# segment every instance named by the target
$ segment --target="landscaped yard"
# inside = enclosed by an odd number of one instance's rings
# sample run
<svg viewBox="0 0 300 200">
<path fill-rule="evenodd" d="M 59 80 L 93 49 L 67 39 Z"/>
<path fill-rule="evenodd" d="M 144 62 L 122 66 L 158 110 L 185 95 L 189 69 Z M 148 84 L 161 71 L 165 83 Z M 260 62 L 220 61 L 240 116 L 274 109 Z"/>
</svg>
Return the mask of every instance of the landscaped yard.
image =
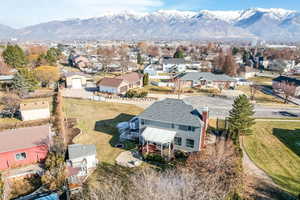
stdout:
<svg viewBox="0 0 300 200">
<path fill-rule="evenodd" d="M 118 143 L 118 134 L 116 126 L 119 122 L 127 121 L 136 115 L 142 112 L 142 109 L 133 105 L 125 104 L 121 104 L 101 102 L 97 102 L 86 100 L 68 99 L 64 99 L 64 110 L 68 118 L 78 118 L 78 123 L 77 127 L 81 129 L 83 133 L 74 138 L 74 143 L 89 144 L 95 144 L 98 152 L 97 157 L 100 162 L 104 162 L 114 164 L 115 159 L 123 150 L 113 146 Z M 129 142 L 125 144 L 127 149 L 134 148 L 133 144 Z"/>
<path fill-rule="evenodd" d="M 244 137 L 244 143 L 245 149 L 253 161 L 268 174 L 269 174 L 276 183 L 284 189 L 296 195 L 299 193 L 300 189 L 300 122 L 269 122 L 263 121 L 265 122 L 257 122 L 254 128 L 253 134 Z"/>
</svg>

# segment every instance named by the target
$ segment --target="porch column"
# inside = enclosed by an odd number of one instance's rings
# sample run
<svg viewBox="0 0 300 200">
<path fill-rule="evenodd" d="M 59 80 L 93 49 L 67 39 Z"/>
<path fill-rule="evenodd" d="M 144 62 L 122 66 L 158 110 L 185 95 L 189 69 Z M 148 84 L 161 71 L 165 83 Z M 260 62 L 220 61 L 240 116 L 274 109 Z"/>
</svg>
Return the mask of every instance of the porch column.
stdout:
<svg viewBox="0 0 300 200">
<path fill-rule="evenodd" d="M 146 147 L 147 153 L 148 155 L 149 149 L 148 144 L 148 140 L 146 143 Z"/>
<path fill-rule="evenodd" d="M 169 160 L 171 156 L 171 143 L 169 143 Z"/>
</svg>

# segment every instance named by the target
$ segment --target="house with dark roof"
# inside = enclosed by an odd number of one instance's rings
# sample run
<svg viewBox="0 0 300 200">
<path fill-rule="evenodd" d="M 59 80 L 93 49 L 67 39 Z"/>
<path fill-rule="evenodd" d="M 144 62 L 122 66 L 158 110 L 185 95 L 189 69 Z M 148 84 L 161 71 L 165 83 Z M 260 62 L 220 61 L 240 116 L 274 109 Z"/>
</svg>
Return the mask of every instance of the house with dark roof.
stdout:
<svg viewBox="0 0 300 200">
<path fill-rule="evenodd" d="M 175 77 L 175 80 L 179 80 L 183 88 L 203 87 L 210 88 L 221 88 L 219 87 L 225 88 L 234 87 L 237 81 L 233 78 L 227 75 L 223 74 L 216 74 L 209 72 L 189 72 L 185 73 L 182 73 Z"/>
<path fill-rule="evenodd" d="M 139 122 L 138 129 L 138 139 L 144 150 L 148 151 L 150 149 L 158 149 L 162 154 L 166 151 L 170 153 L 175 150 L 179 150 L 187 152 L 196 152 L 205 147 L 206 129 L 207 131 L 209 115 L 207 107 L 197 108 L 188 103 L 183 100 L 169 98 L 164 100 L 156 102 L 146 109 L 146 110 L 136 117 Z"/>
<path fill-rule="evenodd" d="M 100 80 L 97 84 L 98 88 L 99 88 L 99 92 L 114 94 L 125 94 L 128 90 L 137 88 L 141 88 L 143 85 L 143 75 L 139 73 L 135 72 L 131 72 L 131 73 L 124 74 L 113 78 L 110 78 L 106 77 Z"/>
<path fill-rule="evenodd" d="M 16 167 L 19 167 L 32 164 L 37 163 L 44 160 L 48 154 L 48 150 L 51 144 L 52 133 L 51 132 L 50 125 L 45 125 L 41 126 L 31 127 L 22 128 L 7 130 L 0 132 L 0 170 L 3 170 Z"/>
<path fill-rule="evenodd" d="M 285 83 L 286 83 L 294 85 L 296 88 L 295 87 L 295 92 L 294 96 L 299 97 L 300 97 L 300 77 L 286 76 L 280 76 L 276 78 L 275 77 L 272 81 L 272 86 L 274 91 L 275 90 L 277 92 L 276 90 L 280 89 L 280 88 L 284 82 Z"/>
</svg>

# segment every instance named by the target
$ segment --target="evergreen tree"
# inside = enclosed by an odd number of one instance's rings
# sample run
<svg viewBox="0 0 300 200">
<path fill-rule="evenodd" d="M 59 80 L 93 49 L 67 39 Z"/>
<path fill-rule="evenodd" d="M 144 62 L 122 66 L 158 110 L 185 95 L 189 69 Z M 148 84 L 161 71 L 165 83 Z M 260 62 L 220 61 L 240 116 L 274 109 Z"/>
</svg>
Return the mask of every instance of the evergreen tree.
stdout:
<svg viewBox="0 0 300 200">
<path fill-rule="evenodd" d="M 149 75 L 147 72 L 145 75 L 144 73 L 143 82 L 143 86 L 147 86 L 149 83 Z"/>
<path fill-rule="evenodd" d="M 242 58 L 244 63 L 247 63 L 249 60 L 250 59 L 250 55 L 248 51 L 244 50 Z"/>
<path fill-rule="evenodd" d="M 237 47 L 233 47 L 232 50 L 232 55 L 237 55 L 235 54 L 239 53 L 239 49 Z"/>
<path fill-rule="evenodd" d="M 141 65 L 143 64 L 143 60 L 140 53 L 138 53 L 137 56 L 137 62 L 140 66 Z"/>
<path fill-rule="evenodd" d="M 16 68 L 19 67 L 23 67 L 27 64 L 27 60 L 24 51 L 17 45 L 7 45 L 6 49 L 4 50 L 2 55 L 4 59 L 5 63 L 12 67 Z"/>
<path fill-rule="evenodd" d="M 230 110 L 229 115 L 228 121 L 229 125 L 229 130 L 231 134 L 232 138 L 235 142 L 238 142 L 238 139 L 241 134 L 251 133 L 251 128 L 255 123 L 253 116 L 255 112 L 254 111 L 254 106 L 250 102 L 246 95 L 241 95 L 234 100 L 233 108 Z"/>
<path fill-rule="evenodd" d="M 61 51 L 59 49 L 55 48 L 50 48 L 47 52 L 45 56 L 45 58 L 47 61 L 49 65 L 55 65 L 55 64 L 58 60 L 61 54 Z"/>
<path fill-rule="evenodd" d="M 178 49 L 175 53 L 173 57 L 176 58 L 184 58 L 184 52 L 180 49 Z"/>
<path fill-rule="evenodd" d="M 15 76 L 12 83 L 12 88 L 20 92 L 26 93 L 30 91 L 34 91 L 38 86 L 39 83 L 33 71 L 27 70 L 29 69 L 23 68 L 25 69 L 20 69 L 16 75 Z"/>
<path fill-rule="evenodd" d="M 1 172 L 0 175 L 0 200 L 3 198 L 4 188 L 4 183 L 2 179 Z"/>
</svg>

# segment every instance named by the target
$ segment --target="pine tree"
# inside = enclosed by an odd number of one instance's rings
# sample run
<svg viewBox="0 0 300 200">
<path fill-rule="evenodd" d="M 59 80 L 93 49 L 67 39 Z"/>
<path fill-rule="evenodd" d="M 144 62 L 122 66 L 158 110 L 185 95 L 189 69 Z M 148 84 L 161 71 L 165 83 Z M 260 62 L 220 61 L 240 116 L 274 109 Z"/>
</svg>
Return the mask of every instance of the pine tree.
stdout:
<svg viewBox="0 0 300 200">
<path fill-rule="evenodd" d="M 143 82 L 143 86 L 147 86 L 149 83 L 149 75 L 147 72 L 145 75 L 144 73 Z"/>
<path fill-rule="evenodd" d="M 141 65 L 143 64 L 143 60 L 140 53 L 138 53 L 137 56 L 137 62 L 140 66 Z"/>
<path fill-rule="evenodd" d="M 180 49 L 178 49 L 175 53 L 173 57 L 176 58 L 184 58 L 184 52 Z"/>
<path fill-rule="evenodd" d="M 34 72 L 31 71 L 25 68 L 23 69 L 19 69 L 18 73 L 15 76 L 12 83 L 12 88 L 20 92 L 22 92 L 26 93 L 30 91 L 34 91 L 38 86 L 39 83 L 34 73 Z"/>
<path fill-rule="evenodd" d="M 253 116 L 255 112 L 254 113 L 254 108 L 253 104 L 251 104 L 247 96 L 245 95 L 241 95 L 234 100 L 233 108 L 230 110 L 229 115 L 228 121 L 229 125 L 229 130 L 231 134 L 232 138 L 235 142 L 238 142 L 238 139 L 241 134 L 251 133 L 252 132 L 251 128 L 255 123 Z"/>
<path fill-rule="evenodd" d="M 6 49 L 4 50 L 2 55 L 4 59 L 5 63 L 12 67 L 16 68 L 19 67 L 23 67 L 27 64 L 27 60 L 24 51 L 17 45 L 7 45 Z"/>
<path fill-rule="evenodd" d="M 4 183 L 2 179 L 1 172 L 0 175 L 0 200 L 3 198 L 4 188 Z"/>
</svg>

